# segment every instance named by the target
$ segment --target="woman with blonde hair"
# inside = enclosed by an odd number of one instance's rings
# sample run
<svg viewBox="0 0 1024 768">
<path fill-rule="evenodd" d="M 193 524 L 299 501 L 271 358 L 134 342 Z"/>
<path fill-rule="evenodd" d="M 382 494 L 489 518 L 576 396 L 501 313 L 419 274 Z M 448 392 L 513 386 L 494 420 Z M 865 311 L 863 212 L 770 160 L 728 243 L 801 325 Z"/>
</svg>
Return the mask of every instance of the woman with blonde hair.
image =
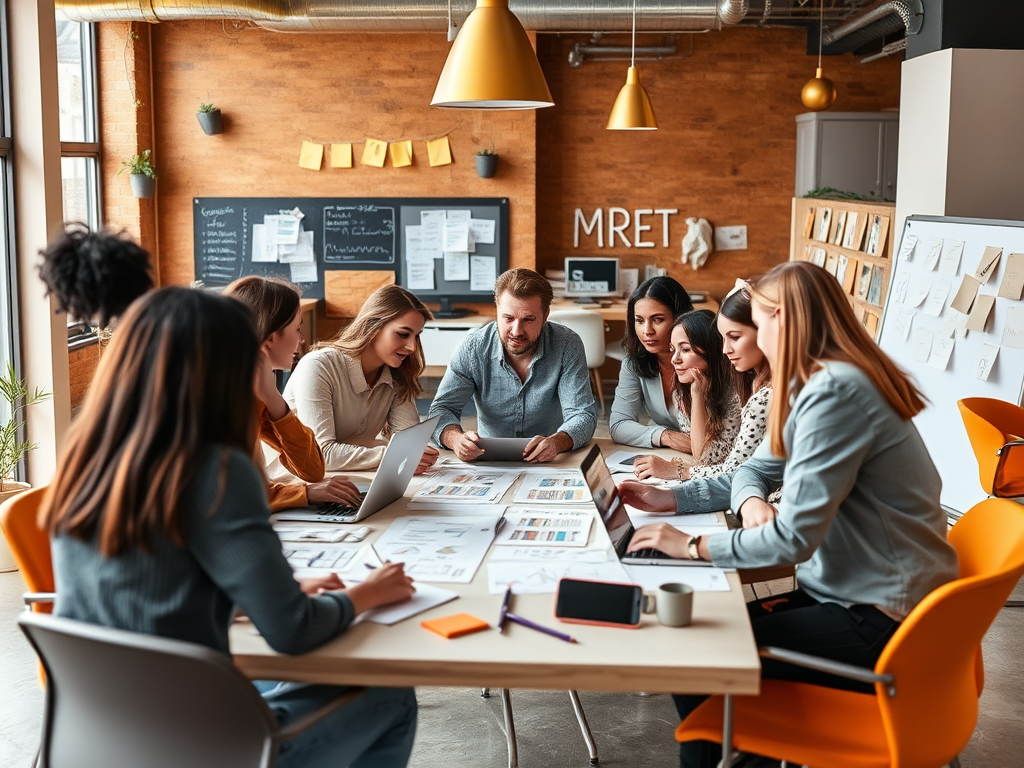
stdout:
<svg viewBox="0 0 1024 768">
<path fill-rule="evenodd" d="M 643 526 L 631 542 L 631 548 L 653 547 L 677 558 L 710 560 L 723 567 L 747 568 L 796 564 L 799 589 L 749 604 L 756 644 L 782 647 L 871 669 L 897 626 L 928 592 L 957 577 L 957 555 L 946 539 L 946 519 L 939 502 L 940 478 L 911 419 L 927 405 L 915 385 L 876 345 L 856 318 L 838 282 L 823 269 L 805 262 L 791 262 L 775 267 L 750 289 L 759 346 L 771 364 L 773 393 L 767 438 L 747 462 L 730 475 L 691 481 L 670 492 L 629 481 L 620 487 L 624 501 L 646 511 L 698 512 L 730 507 L 742 517 L 742 529 L 706 536 L 690 536 L 666 524 Z M 872 687 L 772 661 L 764 661 L 762 676 L 870 692 Z M 710 766 L 717 762 L 718 745 L 694 742 L 681 744 L 680 766 Z M 699 697 L 675 696 L 677 708 L 684 719 L 700 702 Z M 770 493 L 784 483 L 786 491 L 777 509 L 766 501 Z"/>
<path fill-rule="evenodd" d="M 419 337 L 426 321 L 432 319 L 431 313 L 417 297 L 401 287 L 393 285 L 381 288 L 369 297 L 354 320 L 333 340 L 319 345 L 300 360 L 285 387 L 284 397 L 303 423 L 312 429 L 323 454 L 327 471 L 375 469 L 380 463 L 389 435 L 420 422 L 414 401 L 421 390 L 419 381 L 424 365 Z M 427 446 L 416 472 L 421 473 L 433 464 L 438 456 L 437 449 Z"/>
<path fill-rule="evenodd" d="M 258 433 L 253 456 L 259 466 L 263 466 L 265 445 L 288 473 L 298 479 L 273 480 L 268 483 L 268 494 L 271 510 L 275 511 L 325 502 L 359 505 L 360 493 L 351 482 L 338 478 L 325 478 L 324 460 L 314 434 L 291 410 L 278 390 L 275 370 L 291 370 L 296 353 L 304 340 L 301 330 L 300 295 L 297 288 L 283 279 L 248 276 L 232 282 L 223 293 L 242 302 L 252 314 L 260 344 L 255 382 L 255 404 Z"/>
</svg>

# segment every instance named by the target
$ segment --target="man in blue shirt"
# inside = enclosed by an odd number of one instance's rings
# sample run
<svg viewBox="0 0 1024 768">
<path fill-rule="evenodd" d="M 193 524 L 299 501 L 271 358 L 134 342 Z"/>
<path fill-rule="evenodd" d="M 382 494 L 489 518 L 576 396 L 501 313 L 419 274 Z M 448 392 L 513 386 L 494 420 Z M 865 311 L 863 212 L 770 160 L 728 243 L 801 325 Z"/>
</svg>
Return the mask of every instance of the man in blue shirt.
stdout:
<svg viewBox="0 0 1024 768">
<path fill-rule="evenodd" d="M 468 462 L 483 455 L 476 432 L 464 432 L 461 427 L 462 409 L 472 396 L 478 413 L 479 435 L 486 437 L 533 437 L 523 454 L 526 462 L 551 462 L 559 453 L 585 446 L 594 435 L 598 414 L 590 383 L 584 347 L 579 335 L 564 326 L 546 322 L 553 294 L 548 280 L 533 270 L 518 268 L 504 272 L 495 283 L 497 319 L 469 335 L 455 350 L 430 409 L 430 416 L 441 416 L 434 434 L 435 443 L 454 451 L 459 458 Z"/>
</svg>

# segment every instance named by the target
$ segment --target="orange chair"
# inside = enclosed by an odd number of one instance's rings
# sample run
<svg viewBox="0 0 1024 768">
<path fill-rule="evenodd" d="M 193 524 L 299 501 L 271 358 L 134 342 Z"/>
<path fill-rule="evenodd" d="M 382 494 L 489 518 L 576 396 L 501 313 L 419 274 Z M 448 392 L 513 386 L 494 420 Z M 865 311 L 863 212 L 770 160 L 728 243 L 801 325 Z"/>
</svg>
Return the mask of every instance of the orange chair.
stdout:
<svg viewBox="0 0 1024 768">
<path fill-rule="evenodd" d="M 0 527 L 7 539 L 12 553 L 30 592 L 25 599 L 36 611 L 48 613 L 52 611 L 52 597 L 55 592 L 55 587 L 49 537 L 46 531 L 38 526 L 38 513 L 46 487 L 29 490 L 9 499 L 0 506 Z"/>
<path fill-rule="evenodd" d="M 809 684 L 764 680 L 758 697 L 711 697 L 677 727 L 676 739 L 723 742 L 723 706 L 734 713 L 734 731 L 726 731 L 724 741 L 749 752 L 802 765 L 836 768 L 934 768 L 947 764 L 958 765 L 957 756 L 970 739 L 977 719 L 980 680 L 978 662 L 981 639 L 1024 571 L 1024 516 L 1016 502 L 993 498 L 977 504 L 960 519 L 948 535 L 960 558 L 961 577 L 929 593 L 902 623 L 882 653 L 873 671 L 780 649 L 762 648 L 761 655 L 875 684 L 875 694 L 852 693 Z"/>
<path fill-rule="evenodd" d="M 965 398 L 957 402 L 979 469 L 979 481 L 984 491 L 991 496 L 1007 498 L 1024 496 L 1024 409 L 1009 402 L 988 398 Z"/>
</svg>

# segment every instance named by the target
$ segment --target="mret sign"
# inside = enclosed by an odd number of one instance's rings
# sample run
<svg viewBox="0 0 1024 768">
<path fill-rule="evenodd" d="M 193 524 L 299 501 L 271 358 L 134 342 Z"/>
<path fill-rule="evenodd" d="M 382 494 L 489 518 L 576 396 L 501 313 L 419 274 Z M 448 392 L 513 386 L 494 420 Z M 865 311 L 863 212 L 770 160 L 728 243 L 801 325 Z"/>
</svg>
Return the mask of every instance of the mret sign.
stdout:
<svg viewBox="0 0 1024 768">
<path fill-rule="evenodd" d="M 644 222 L 644 217 L 661 217 L 662 247 L 668 248 L 670 243 L 669 230 L 669 217 L 679 213 L 678 209 L 634 209 L 631 216 L 629 210 L 618 207 L 608 207 L 607 212 L 607 246 L 605 240 L 605 222 L 604 209 L 597 208 L 588 221 L 581 208 L 576 208 L 574 215 L 574 248 L 580 248 L 580 233 L 582 229 L 584 236 L 597 236 L 597 247 L 615 248 L 618 237 L 626 247 L 653 248 L 656 244 L 654 240 L 644 240 L 645 233 L 652 230 L 652 224 Z"/>
</svg>

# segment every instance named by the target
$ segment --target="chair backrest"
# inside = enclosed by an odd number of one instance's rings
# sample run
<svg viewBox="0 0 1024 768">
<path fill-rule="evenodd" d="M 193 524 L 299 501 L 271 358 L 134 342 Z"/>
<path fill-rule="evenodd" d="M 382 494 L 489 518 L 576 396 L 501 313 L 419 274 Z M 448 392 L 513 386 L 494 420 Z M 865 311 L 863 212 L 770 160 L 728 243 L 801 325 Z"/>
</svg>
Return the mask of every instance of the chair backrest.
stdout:
<svg viewBox="0 0 1024 768">
<path fill-rule="evenodd" d="M 548 321 L 560 324 L 569 328 L 579 335 L 583 342 L 586 352 L 588 369 L 598 368 L 605 363 L 605 325 L 603 317 L 596 311 L 583 309 L 581 310 L 562 310 L 549 312 Z"/>
<path fill-rule="evenodd" d="M 30 591 L 37 592 L 54 592 L 55 588 L 48 532 L 39 526 L 38 515 L 46 486 L 29 490 L 9 499 L 0 506 L 0 527 L 6 537 L 15 560 Z M 48 604 L 36 605 L 37 610 L 49 612 L 52 606 Z"/>
<path fill-rule="evenodd" d="M 278 724 L 252 684 L 233 665 L 228 657 L 204 646 L 113 629 L 57 617 L 25 612 L 17 620 L 44 664 L 49 679 L 40 753 L 42 768 L 139 768 L 159 765 L 201 768 L 251 768 L 274 765 L 277 750 L 272 736 Z"/>
<path fill-rule="evenodd" d="M 977 658 L 981 640 L 1024 571 L 1024 515 L 1017 503 L 1002 499 L 988 499 L 974 506 L 955 525 L 948 536 L 960 559 L 961 577 L 931 592 L 907 617 L 890 640 L 877 662 L 876 673 L 893 675 L 896 682 L 895 696 L 888 696 L 883 686 L 876 686 L 892 756 L 892 768 L 925 768 L 949 763 L 969 741 L 977 720 L 979 688 Z"/>
<path fill-rule="evenodd" d="M 958 405 L 970 442 L 978 463 L 980 483 L 986 494 L 1008 496 L 1013 493 L 998 493 L 993 484 L 999 459 L 998 452 L 1005 443 L 1024 436 L 1024 409 L 1014 404 L 997 399 L 976 397 L 959 400 Z M 1002 476 L 1009 478 L 1019 477 L 1024 479 L 1024 461 L 1015 458 L 1014 463 L 1021 466 L 1003 466 Z"/>
</svg>

